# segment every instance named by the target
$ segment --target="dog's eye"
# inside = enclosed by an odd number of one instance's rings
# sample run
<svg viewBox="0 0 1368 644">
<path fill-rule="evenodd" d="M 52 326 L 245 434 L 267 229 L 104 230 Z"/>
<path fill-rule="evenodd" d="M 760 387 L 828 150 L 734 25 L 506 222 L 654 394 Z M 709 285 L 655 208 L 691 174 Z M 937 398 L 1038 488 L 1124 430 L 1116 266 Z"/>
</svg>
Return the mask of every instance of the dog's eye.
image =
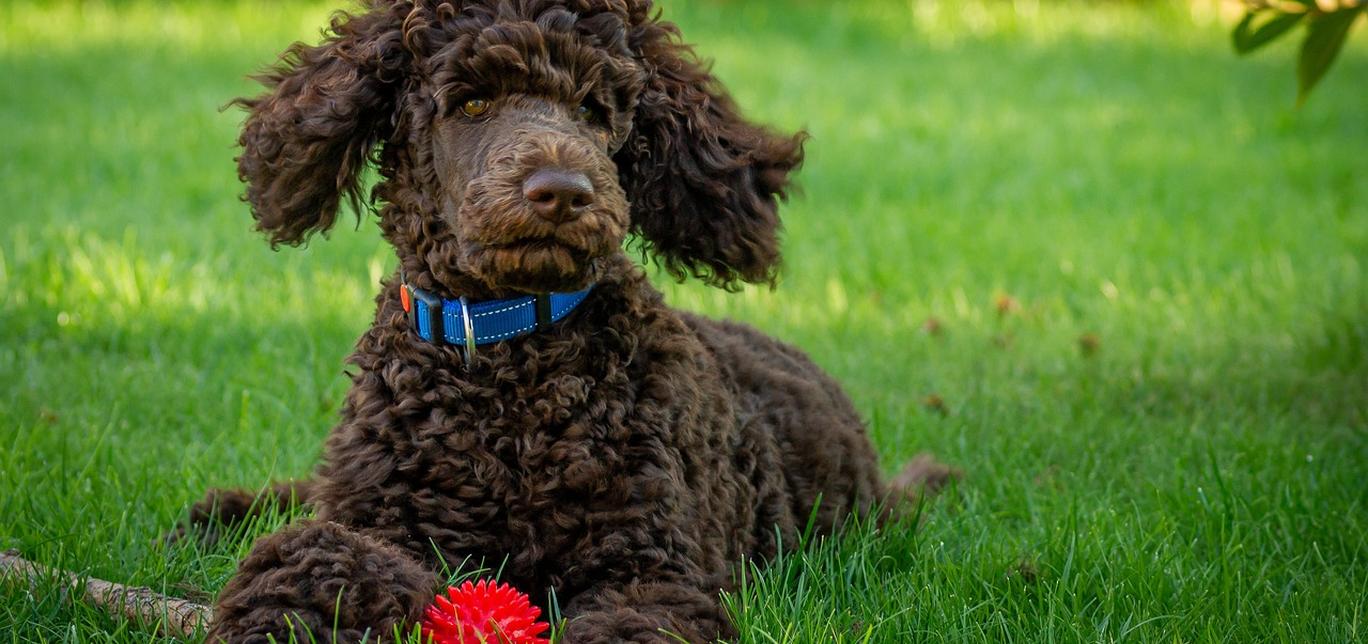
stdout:
<svg viewBox="0 0 1368 644">
<path fill-rule="evenodd" d="M 462 107 L 462 112 L 469 117 L 476 117 L 482 115 L 488 111 L 490 107 L 490 102 L 484 99 L 476 99 L 466 100 Z"/>
<path fill-rule="evenodd" d="M 586 104 L 581 104 L 576 109 L 576 119 L 583 122 L 593 122 L 597 120 L 598 115 L 593 108 Z"/>
</svg>

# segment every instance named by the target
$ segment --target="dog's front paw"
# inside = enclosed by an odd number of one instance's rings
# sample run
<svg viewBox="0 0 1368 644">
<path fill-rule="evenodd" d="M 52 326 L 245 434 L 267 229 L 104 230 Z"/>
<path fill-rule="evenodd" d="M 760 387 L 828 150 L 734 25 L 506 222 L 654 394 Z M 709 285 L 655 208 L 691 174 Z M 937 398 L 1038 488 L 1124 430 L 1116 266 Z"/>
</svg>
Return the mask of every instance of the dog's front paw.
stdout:
<svg viewBox="0 0 1368 644">
<path fill-rule="evenodd" d="M 279 642 L 388 640 L 398 627 L 414 623 L 433 596 L 438 578 L 398 548 L 334 523 L 310 519 L 258 540 L 234 577 L 219 594 L 209 634 L 208 642 L 266 642 L 270 636 Z"/>
<path fill-rule="evenodd" d="M 717 600 L 715 584 L 699 579 L 685 581 L 631 582 L 621 586 L 609 585 L 588 591 L 571 601 L 567 608 L 568 619 L 560 643 L 565 644 L 620 642 L 674 644 L 681 642 L 705 642 L 734 635 L 734 630 Z"/>
</svg>

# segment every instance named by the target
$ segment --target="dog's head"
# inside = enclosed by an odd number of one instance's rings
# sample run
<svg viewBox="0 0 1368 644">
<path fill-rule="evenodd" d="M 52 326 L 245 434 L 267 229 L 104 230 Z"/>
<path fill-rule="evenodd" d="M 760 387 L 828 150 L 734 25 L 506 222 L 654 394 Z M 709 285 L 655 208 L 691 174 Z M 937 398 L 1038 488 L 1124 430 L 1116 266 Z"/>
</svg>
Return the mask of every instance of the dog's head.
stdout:
<svg viewBox="0 0 1368 644">
<path fill-rule="evenodd" d="M 331 226 L 344 196 L 359 210 L 368 199 L 360 188 L 363 169 L 373 161 L 382 175 L 373 197 L 385 202 L 380 223 L 407 271 L 452 294 L 530 292 L 576 289 L 599 277 L 604 258 L 620 252 L 625 235 L 634 231 L 657 260 L 678 278 L 692 275 L 719 286 L 771 281 L 779 258 L 777 201 L 784 197 L 789 174 L 802 162 L 801 136 L 782 136 L 744 120 L 726 92 L 679 38 L 677 28 L 653 15 L 650 0 L 501 0 L 440 2 L 372 1 L 366 13 L 338 15 L 321 46 L 293 45 L 277 68 L 262 78 L 269 90 L 264 96 L 238 101 L 250 111 L 240 141 L 239 169 L 256 222 L 275 244 L 297 245 Z"/>
</svg>

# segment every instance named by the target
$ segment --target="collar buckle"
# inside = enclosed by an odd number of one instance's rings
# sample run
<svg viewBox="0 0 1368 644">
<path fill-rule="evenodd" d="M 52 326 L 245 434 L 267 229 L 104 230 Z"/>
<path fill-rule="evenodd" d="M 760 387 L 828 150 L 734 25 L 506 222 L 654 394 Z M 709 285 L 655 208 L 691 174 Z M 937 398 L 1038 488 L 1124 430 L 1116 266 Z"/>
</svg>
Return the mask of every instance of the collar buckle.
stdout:
<svg viewBox="0 0 1368 644">
<path fill-rule="evenodd" d="M 441 299 L 429 292 L 407 284 L 403 284 L 403 303 L 406 317 L 410 327 L 423 339 L 433 343 L 439 344 L 445 341 L 444 334 L 442 312 L 443 307 Z"/>
</svg>

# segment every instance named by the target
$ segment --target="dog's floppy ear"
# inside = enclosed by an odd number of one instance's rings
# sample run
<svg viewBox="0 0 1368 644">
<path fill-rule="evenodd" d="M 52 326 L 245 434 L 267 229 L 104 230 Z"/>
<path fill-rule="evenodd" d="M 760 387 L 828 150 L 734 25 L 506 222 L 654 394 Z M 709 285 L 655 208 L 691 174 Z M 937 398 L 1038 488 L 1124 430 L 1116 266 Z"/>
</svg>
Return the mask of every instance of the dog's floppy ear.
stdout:
<svg viewBox="0 0 1368 644">
<path fill-rule="evenodd" d="M 733 289 L 739 281 L 773 283 L 780 256 L 778 202 L 786 197 L 790 174 L 802 163 L 804 133 L 787 137 L 745 120 L 724 88 L 681 40 L 676 26 L 647 16 L 633 27 L 629 43 L 648 77 L 636 107 L 633 133 L 615 158 L 632 206 L 632 227 L 660 263 L 678 279 L 694 276 L 714 285 Z"/>
<path fill-rule="evenodd" d="M 372 148 L 389 128 L 396 95 L 397 68 L 404 62 L 401 26 L 385 9 L 362 15 L 335 14 L 323 43 L 315 47 L 296 42 L 283 54 L 277 67 L 256 78 L 269 89 L 259 97 L 239 99 L 234 102 L 250 111 L 239 139 L 243 153 L 237 158 L 239 178 L 247 184 L 245 200 L 249 202 L 258 229 L 268 234 L 273 245 L 300 245 L 315 231 L 326 231 L 333 223 L 344 194 L 359 214 L 362 201 L 360 176 Z"/>
</svg>

